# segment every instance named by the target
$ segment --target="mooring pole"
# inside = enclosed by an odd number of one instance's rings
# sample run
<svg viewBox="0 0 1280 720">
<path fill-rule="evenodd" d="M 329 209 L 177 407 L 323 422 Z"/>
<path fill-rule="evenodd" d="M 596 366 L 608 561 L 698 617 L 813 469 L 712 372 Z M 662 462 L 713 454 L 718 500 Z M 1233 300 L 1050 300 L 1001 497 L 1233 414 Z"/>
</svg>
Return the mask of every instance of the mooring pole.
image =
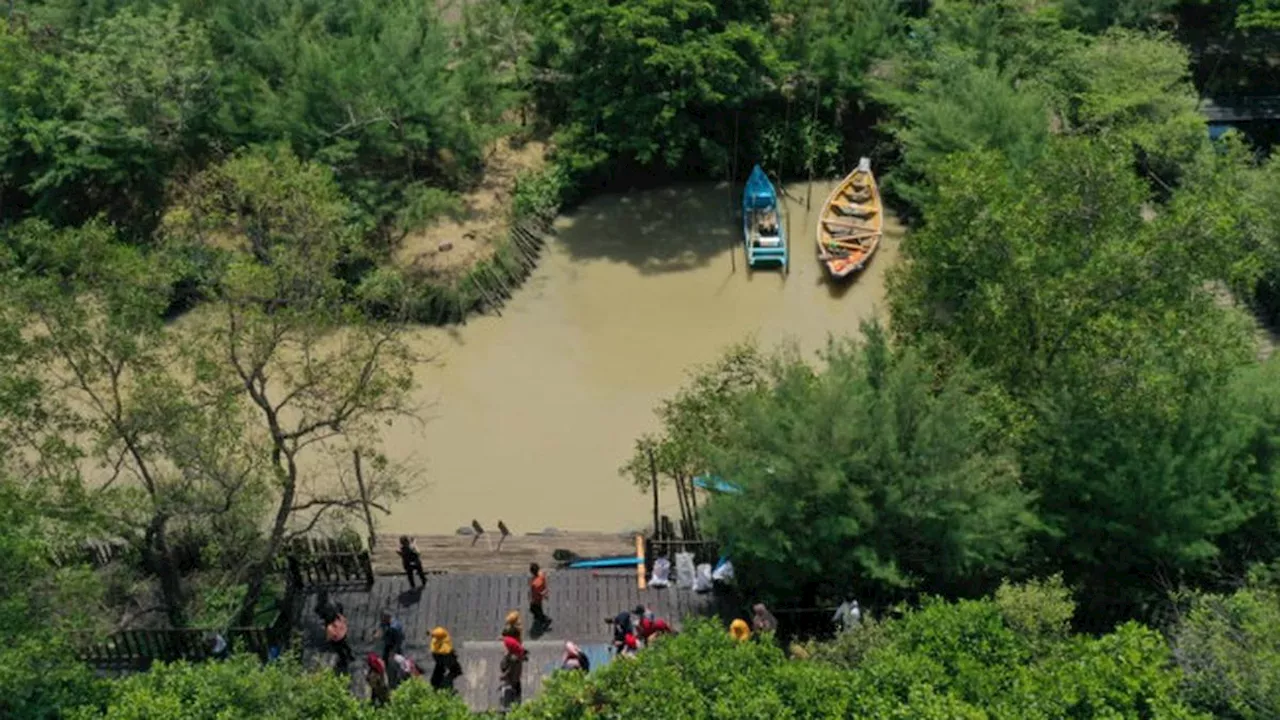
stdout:
<svg viewBox="0 0 1280 720">
<path fill-rule="evenodd" d="M 731 170 L 730 180 L 728 188 L 731 216 L 731 222 L 736 221 L 734 186 L 736 182 L 736 170 L 739 147 L 739 110 L 735 108 L 734 143 L 730 166 Z M 733 241 L 734 234 L 730 232 L 730 246 L 731 270 L 736 274 L 736 245 Z"/>
<path fill-rule="evenodd" d="M 651 475 L 653 506 L 654 533 L 655 539 L 661 539 L 661 534 L 659 512 L 659 486 L 655 460 L 652 448 L 648 448 L 648 456 Z"/>
</svg>

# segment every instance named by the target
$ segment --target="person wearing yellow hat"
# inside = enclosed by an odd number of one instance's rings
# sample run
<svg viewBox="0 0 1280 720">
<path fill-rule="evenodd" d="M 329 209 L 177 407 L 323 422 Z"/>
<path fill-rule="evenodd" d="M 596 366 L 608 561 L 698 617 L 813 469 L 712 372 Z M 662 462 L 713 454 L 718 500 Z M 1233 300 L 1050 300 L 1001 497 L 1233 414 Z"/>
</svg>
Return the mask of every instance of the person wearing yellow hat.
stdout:
<svg viewBox="0 0 1280 720">
<path fill-rule="evenodd" d="M 742 619 L 736 619 L 732 621 L 729 630 L 730 635 L 735 641 L 742 642 L 748 640 L 751 635 L 751 631 L 747 622 Z"/>
<path fill-rule="evenodd" d="M 522 641 L 522 628 L 521 619 L 519 611 L 513 610 L 506 615 L 504 628 L 501 633 L 501 637 L 513 637 L 518 641 Z"/>
<path fill-rule="evenodd" d="M 430 648 L 435 664 L 431 679 L 431 686 L 436 689 L 453 689 L 454 680 L 463 673 L 460 663 L 454 650 L 451 638 L 447 630 L 442 627 L 436 627 L 430 633 L 431 639 Z"/>
</svg>

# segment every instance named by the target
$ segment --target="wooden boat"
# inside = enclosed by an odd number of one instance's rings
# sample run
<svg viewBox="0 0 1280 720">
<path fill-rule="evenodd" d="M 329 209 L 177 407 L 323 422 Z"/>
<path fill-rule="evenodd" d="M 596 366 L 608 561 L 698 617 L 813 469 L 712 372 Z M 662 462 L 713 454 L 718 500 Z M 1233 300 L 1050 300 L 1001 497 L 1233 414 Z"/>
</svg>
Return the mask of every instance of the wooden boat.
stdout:
<svg viewBox="0 0 1280 720">
<path fill-rule="evenodd" d="M 880 243 L 882 236 L 883 220 L 881 199 L 875 179 L 871 171 L 869 158 L 863 157 L 859 164 L 834 190 L 828 198 L 820 213 L 817 231 L 818 256 L 832 278 L 842 279 L 863 268 Z"/>
<path fill-rule="evenodd" d="M 755 267 L 761 265 L 779 265 L 785 274 L 788 269 L 788 252 L 781 207 L 774 187 L 758 164 L 753 167 L 743 193 L 743 222 L 744 244 L 748 267 Z"/>
</svg>

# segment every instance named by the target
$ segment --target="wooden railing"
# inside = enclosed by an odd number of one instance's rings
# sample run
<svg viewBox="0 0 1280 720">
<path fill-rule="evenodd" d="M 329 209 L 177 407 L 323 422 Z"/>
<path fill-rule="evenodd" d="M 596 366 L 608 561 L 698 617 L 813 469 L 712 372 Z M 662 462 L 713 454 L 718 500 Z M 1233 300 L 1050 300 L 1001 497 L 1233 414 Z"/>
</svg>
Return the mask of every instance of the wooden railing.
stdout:
<svg viewBox="0 0 1280 720">
<path fill-rule="evenodd" d="M 369 552 L 365 550 L 357 552 L 347 552 L 331 553 L 309 556 L 288 556 L 285 561 L 287 577 L 292 584 L 301 589 L 320 588 L 361 588 L 368 590 L 374 584 L 374 575 Z"/>
<path fill-rule="evenodd" d="M 268 625 L 253 627 L 236 627 L 225 630 L 203 628 L 123 630 L 103 639 L 84 633 L 78 639 L 78 658 L 100 669 L 123 671 L 148 669 L 154 661 L 174 662 L 179 660 L 200 661 L 212 658 L 211 636 L 219 633 L 229 643 L 229 652 L 257 654 L 265 663 L 275 653 L 281 653 L 291 647 L 294 630 L 298 624 L 306 591 L 315 588 L 338 589 L 370 589 L 375 579 L 368 550 L 325 552 L 331 542 L 322 540 L 317 542 L 309 541 L 306 548 L 291 546 L 291 550 L 314 550 L 305 554 L 289 554 L 275 565 L 285 576 L 286 590 L 274 618 Z"/>
<path fill-rule="evenodd" d="M 265 663 L 274 656 L 296 649 L 293 639 L 305 599 L 304 587 L 286 575 L 285 595 L 278 602 L 274 617 L 267 626 L 235 627 L 223 630 L 206 628 L 156 629 L 136 629 L 120 631 L 104 638 L 87 633 L 78 634 L 77 657 L 101 670 L 118 671 L 146 670 L 156 661 L 172 662 L 183 660 L 194 662 L 204 661 L 214 656 L 212 638 L 219 634 L 228 644 L 227 653 L 254 653 Z"/>
<path fill-rule="evenodd" d="M 78 658 L 101 669 L 124 670 L 145 670 L 155 661 L 173 662 L 183 660 L 195 662 L 209 659 L 213 654 L 209 639 L 216 631 L 205 629 L 177 629 L 126 630 L 96 641 L 84 636 L 79 644 Z M 272 655 L 272 648 L 276 648 L 276 653 L 282 652 L 285 645 L 273 628 L 232 628 L 220 633 L 229 645 L 228 651 L 240 653 L 248 652 L 256 654 L 265 662 Z"/>
</svg>

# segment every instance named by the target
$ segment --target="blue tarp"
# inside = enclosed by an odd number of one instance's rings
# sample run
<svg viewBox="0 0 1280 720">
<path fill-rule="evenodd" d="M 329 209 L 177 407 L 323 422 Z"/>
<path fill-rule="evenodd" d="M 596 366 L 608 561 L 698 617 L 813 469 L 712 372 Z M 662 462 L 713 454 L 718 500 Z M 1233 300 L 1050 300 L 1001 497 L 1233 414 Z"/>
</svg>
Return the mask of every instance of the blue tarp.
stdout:
<svg viewBox="0 0 1280 720">
<path fill-rule="evenodd" d="M 775 207 L 777 203 L 776 190 L 758 164 L 753 167 L 744 190 L 744 208 L 762 209 Z"/>
</svg>

